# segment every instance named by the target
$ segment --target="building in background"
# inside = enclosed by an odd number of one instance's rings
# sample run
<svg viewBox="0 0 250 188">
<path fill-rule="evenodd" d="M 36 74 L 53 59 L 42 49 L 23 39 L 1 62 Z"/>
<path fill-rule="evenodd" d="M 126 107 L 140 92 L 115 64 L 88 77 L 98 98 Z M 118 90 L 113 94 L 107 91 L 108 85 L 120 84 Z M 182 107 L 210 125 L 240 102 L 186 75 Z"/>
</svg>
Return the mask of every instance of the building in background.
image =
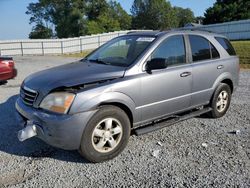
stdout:
<svg viewBox="0 0 250 188">
<path fill-rule="evenodd" d="M 189 28 L 203 30 L 209 31 L 225 35 L 226 36 L 231 40 L 249 40 L 250 38 L 250 19 L 246 20 L 244 20 L 228 22 L 216 24 L 207 25 L 203 25 L 194 23 L 190 23 L 186 24 L 184 28 Z"/>
</svg>

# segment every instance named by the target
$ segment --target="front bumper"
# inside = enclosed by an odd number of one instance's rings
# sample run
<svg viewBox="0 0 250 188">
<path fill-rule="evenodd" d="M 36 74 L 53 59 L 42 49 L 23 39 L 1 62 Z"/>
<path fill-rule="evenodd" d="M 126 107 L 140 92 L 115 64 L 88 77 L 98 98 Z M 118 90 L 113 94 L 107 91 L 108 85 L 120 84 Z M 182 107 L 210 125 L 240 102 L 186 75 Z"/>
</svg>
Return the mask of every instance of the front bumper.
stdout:
<svg viewBox="0 0 250 188">
<path fill-rule="evenodd" d="M 68 150 L 74 150 L 79 149 L 81 141 L 82 134 L 87 123 L 96 111 L 91 111 L 74 114 L 71 115 L 67 114 L 61 114 L 51 113 L 43 110 L 30 107 L 26 105 L 22 102 L 21 98 L 18 98 L 16 102 L 17 115 L 17 119 L 22 128 L 25 128 L 27 124 L 27 121 L 32 122 L 36 127 L 36 131 L 37 135 L 36 136 L 52 146 Z"/>
</svg>

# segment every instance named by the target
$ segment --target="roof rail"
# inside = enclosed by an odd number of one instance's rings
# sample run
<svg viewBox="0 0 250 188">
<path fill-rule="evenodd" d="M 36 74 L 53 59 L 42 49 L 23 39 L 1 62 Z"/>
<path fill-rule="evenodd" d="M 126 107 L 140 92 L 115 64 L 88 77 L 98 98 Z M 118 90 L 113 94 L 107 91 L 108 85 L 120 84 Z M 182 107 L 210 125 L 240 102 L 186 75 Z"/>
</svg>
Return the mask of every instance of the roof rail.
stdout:
<svg viewBox="0 0 250 188">
<path fill-rule="evenodd" d="M 134 30 L 136 31 L 131 31 L 127 32 L 127 34 L 140 33 L 148 33 L 155 32 L 156 33 L 161 31 L 159 30 Z"/>
<path fill-rule="evenodd" d="M 201 28 L 193 27 L 184 27 L 180 28 L 172 29 L 172 31 L 186 31 L 184 30 L 191 31 L 202 31 L 206 32 L 213 33 L 212 31 Z"/>
<path fill-rule="evenodd" d="M 128 34 L 137 33 L 139 31 L 130 31 L 128 32 L 126 33 Z"/>
</svg>

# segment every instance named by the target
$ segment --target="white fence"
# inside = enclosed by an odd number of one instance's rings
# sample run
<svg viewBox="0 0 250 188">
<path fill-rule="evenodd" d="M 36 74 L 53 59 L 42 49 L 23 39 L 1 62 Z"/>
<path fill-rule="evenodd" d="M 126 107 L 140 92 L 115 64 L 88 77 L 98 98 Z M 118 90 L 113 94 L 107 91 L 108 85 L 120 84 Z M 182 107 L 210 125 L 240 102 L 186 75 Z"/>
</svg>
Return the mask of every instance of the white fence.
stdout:
<svg viewBox="0 0 250 188">
<path fill-rule="evenodd" d="M 60 39 L 38 39 L 16 40 L 10 40 L 0 41 L 0 56 L 25 55 L 39 55 L 60 54 L 64 54 L 81 52 L 85 50 L 89 50 L 94 49 L 98 47 L 108 41 L 118 36 L 126 34 L 131 31 L 117 31 L 113 32 L 101 34 L 86 36 L 74 38 Z"/>
<path fill-rule="evenodd" d="M 45 39 L 37 40 L 39 39 L 25 40 L 18 40 L 0 41 L 0 56 L 3 55 L 37 55 L 60 54 L 64 54 L 80 52 L 87 50 L 95 49 L 96 48 L 115 37 L 126 34 L 131 31 L 118 31 L 114 32 L 95 35 L 85 36 L 76 38 L 58 39 Z M 193 28 L 197 29 L 206 30 L 222 34 L 226 36 L 231 40 L 243 40 L 250 39 L 250 20 L 243 20 L 241 21 L 237 21 L 229 22 L 218 24 L 206 25 L 196 26 Z"/>
<path fill-rule="evenodd" d="M 204 25 L 191 27 L 193 28 L 210 31 L 217 33 L 222 34 L 226 36 L 231 40 L 249 40 L 250 38 L 250 18 L 249 20 L 245 20 L 228 22 L 218 24 Z M 189 26 L 188 28 L 190 28 Z"/>
</svg>

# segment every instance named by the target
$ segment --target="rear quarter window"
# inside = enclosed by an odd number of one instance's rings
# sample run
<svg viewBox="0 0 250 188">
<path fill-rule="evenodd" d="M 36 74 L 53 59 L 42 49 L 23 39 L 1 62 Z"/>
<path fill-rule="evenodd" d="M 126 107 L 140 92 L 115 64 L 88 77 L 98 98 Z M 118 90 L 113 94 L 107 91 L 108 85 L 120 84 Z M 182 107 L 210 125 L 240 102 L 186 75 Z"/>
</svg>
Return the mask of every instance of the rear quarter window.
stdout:
<svg viewBox="0 0 250 188">
<path fill-rule="evenodd" d="M 228 40 L 225 38 L 219 37 L 215 37 L 215 38 L 220 44 L 228 53 L 230 56 L 235 56 L 236 54 L 236 53 L 232 45 L 229 41 L 230 40 Z"/>
</svg>

